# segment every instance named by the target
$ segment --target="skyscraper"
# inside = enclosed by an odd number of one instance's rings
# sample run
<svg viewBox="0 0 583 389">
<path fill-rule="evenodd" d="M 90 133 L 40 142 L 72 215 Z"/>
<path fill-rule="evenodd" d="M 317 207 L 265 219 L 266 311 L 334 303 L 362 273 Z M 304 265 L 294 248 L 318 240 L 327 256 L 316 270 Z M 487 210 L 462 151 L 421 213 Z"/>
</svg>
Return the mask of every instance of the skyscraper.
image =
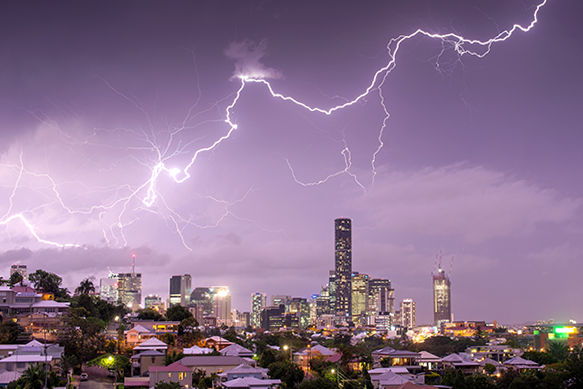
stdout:
<svg viewBox="0 0 583 389">
<path fill-rule="evenodd" d="M 186 307 L 190 303 L 191 287 L 192 277 L 188 274 L 186 274 L 181 276 L 179 275 L 172 276 L 170 279 L 169 297 L 168 306 L 170 307 L 173 305 L 180 305 Z"/>
<path fill-rule="evenodd" d="M 352 252 L 351 245 L 352 241 L 351 226 L 351 219 L 343 218 L 335 219 L 335 293 L 336 297 L 335 306 L 337 316 L 342 316 L 350 320 L 352 315 Z"/>
<path fill-rule="evenodd" d="M 219 325 L 224 324 L 231 327 L 231 296 L 228 287 L 222 286 L 216 286 L 209 289 L 212 297 L 213 307 L 213 312 L 216 318 Z"/>
<path fill-rule="evenodd" d="M 401 326 L 403 330 L 410 330 L 416 326 L 416 306 L 415 302 L 411 299 L 404 299 L 400 305 L 400 316 Z"/>
<path fill-rule="evenodd" d="M 380 314 L 394 314 L 394 289 L 391 288 L 391 281 L 387 279 L 369 279 L 369 303 L 368 301 L 369 316 L 374 316 Z"/>
<path fill-rule="evenodd" d="M 118 302 L 126 306 L 135 312 L 140 308 L 141 303 L 142 281 L 142 273 L 135 273 L 135 253 L 132 257 L 132 273 L 118 273 L 117 276 Z"/>
<path fill-rule="evenodd" d="M 361 274 L 356 272 L 352 274 L 352 319 L 353 323 L 367 324 L 365 318 L 368 310 L 369 278 L 368 274 Z"/>
<path fill-rule="evenodd" d="M 134 312 L 140 309 L 142 285 L 142 274 L 133 272 L 131 273 L 121 273 L 117 274 L 118 280 L 118 302 L 129 308 Z"/>
<path fill-rule="evenodd" d="M 251 295 L 252 304 L 251 317 L 250 324 L 252 328 L 260 328 L 261 324 L 261 311 L 266 305 L 267 299 L 267 295 L 264 293 L 260 293 L 256 292 Z"/>
<path fill-rule="evenodd" d="M 441 328 L 442 323 L 451 322 L 451 286 L 449 277 L 446 275 L 444 270 L 438 267 L 437 273 L 432 273 L 433 283 L 433 301 L 434 323 L 435 327 Z"/>
</svg>

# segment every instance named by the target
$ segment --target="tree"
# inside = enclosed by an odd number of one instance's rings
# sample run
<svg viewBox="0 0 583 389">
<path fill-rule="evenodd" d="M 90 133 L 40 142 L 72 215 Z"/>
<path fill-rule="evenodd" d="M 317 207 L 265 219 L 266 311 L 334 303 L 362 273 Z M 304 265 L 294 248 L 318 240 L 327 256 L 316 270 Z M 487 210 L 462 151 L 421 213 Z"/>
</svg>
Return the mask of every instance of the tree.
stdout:
<svg viewBox="0 0 583 389">
<path fill-rule="evenodd" d="M 192 313 L 182 306 L 178 304 L 174 305 L 168 309 L 166 313 L 166 317 L 168 321 L 177 321 L 181 322 L 185 319 L 193 317 Z"/>
<path fill-rule="evenodd" d="M 8 285 L 11 287 L 16 286 L 14 285 L 19 284 L 21 285 L 21 287 L 24 280 L 23 275 L 17 272 L 15 272 L 11 274 L 9 279 L 8 281 Z"/>
<path fill-rule="evenodd" d="M 180 383 L 176 382 L 165 382 L 161 381 L 163 382 L 159 382 L 155 385 L 155 389 L 181 389 Z"/>
<path fill-rule="evenodd" d="M 273 379 L 280 379 L 284 384 L 285 382 L 287 388 L 296 388 L 302 381 L 304 377 L 304 372 L 301 368 L 290 361 L 286 360 L 286 361 L 275 362 L 269 365 L 268 370 L 268 375 Z"/>
<path fill-rule="evenodd" d="M 466 389 L 467 385 L 466 387 L 465 377 L 464 374 L 461 369 L 458 369 L 455 377 L 454 382 L 453 388 L 456 389 Z"/>
<path fill-rule="evenodd" d="M 21 343 L 28 342 L 29 339 L 24 328 L 20 325 L 13 321 L 9 321 L 0 323 L 0 343 L 4 344 L 8 344 Z"/>
<path fill-rule="evenodd" d="M 264 349 L 259 358 L 258 362 L 259 366 L 263 367 L 265 368 L 270 366 L 271 364 L 276 362 L 276 354 L 274 350 L 270 348 L 265 348 L 267 349 Z"/>
<path fill-rule="evenodd" d="M 484 367 L 484 370 L 487 374 L 492 375 L 496 370 L 496 366 L 490 363 L 486 363 Z"/>
<path fill-rule="evenodd" d="M 165 365 L 168 366 L 175 362 L 176 362 L 184 358 L 184 356 L 183 352 L 179 352 L 173 351 L 171 354 L 169 353 L 166 354 L 165 359 Z"/>
<path fill-rule="evenodd" d="M 454 377 L 451 369 L 446 369 L 448 370 L 445 370 L 443 377 L 441 381 L 441 385 L 446 386 L 453 386 L 454 382 Z"/>
<path fill-rule="evenodd" d="M 95 292 L 95 286 L 92 280 L 92 277 L 85 279 L 81 281 L 79 285 L 75 290 L 75 294 L 80 295 L 85 294 L 83 295 L 88 295 Z"/>
<path fill-rule="evenodd" d="M 139 310 L 138 313 L 137 318 L 140 320 L 151 320 L 158 321 L 163 320 L 164 317 L 157 311 L 150 307 L 142 310 Z"/>
<path fill-rule="evenodd" d="M 33 366 L 31 365 L 23 374 L 19 380 L 21 384 L 23 389 L 42 389 L 44 386 L 45 376 L 45 372 L 44 367 L 39 365 L 37 366 Z"/>
<path fill-rule="evenodd" d="M 548 353 L 553 356 L 560 362 L 564 361 L 567 357 L 569 354 L 569 348 L 567 344 L 554 341 L 551 341 L 547 343 L 546 349 L 547 353 Z"/>
<path fill-rule="evenodd" d="M 55 298 L 66 299 L 68 296 L 68 292 L 66 288 L 61 288 L 62 278 L 54 273 L 47 272 L 40 269 L 35 272 L 29 275 L 29 281 L 33 284 L 35 289 L 43 291 L 45 293 L 51 293 L 55 295 Z"/>
<path fill-rule="evenodd" d="M 318 377 L 318 378 L 310 380 L 305 380 L 299 385 L 299 389 L 337 389 L 338 387 L 337 383 L 326 378 L 322 377 Z"/>
</svg>

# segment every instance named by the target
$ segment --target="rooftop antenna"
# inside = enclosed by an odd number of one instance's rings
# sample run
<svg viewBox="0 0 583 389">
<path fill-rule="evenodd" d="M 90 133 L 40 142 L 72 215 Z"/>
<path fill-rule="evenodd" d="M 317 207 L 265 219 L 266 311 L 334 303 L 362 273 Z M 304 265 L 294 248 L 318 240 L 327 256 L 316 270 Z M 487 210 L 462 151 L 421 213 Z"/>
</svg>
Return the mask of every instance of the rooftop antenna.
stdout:
<svg viewBox="0 0 583 389">
<path fill-rule="evenodd" d="M 135 274 L 135 262 L 136 254 L 132 254 L 132 276 L 136 275 Z"/>
</svg>

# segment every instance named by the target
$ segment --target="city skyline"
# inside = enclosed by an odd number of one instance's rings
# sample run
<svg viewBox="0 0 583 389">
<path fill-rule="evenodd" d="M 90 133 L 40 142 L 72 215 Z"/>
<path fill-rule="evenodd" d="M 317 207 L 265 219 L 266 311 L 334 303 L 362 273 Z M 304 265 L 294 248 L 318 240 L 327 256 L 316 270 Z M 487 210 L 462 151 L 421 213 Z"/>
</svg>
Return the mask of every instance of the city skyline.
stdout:
<svg viewBox="0 0 583 389">
<path fill-rule="evenodd" d="M 156 293 L 166 299 L 170 276 L 190 273 L 193 287 L 228 285 L 234 309 L 249 310 L 251 292 L 304 297 L 318 294 L 334 264 L 333 219 L 350 217 L 352 225 L 352 270 L 390 281 L 396 303 L 410 297 L 416 304 L 416 321 L 422 324 L 432 323 L 432 272 L 436 252 L 455 260 L 451 273 L 452 309 L 456 319 L 517 323 L 542 319 L 583 320 L 578 274 L 583 270 L 583 184 L 576 174 L 583 158 L 580 107 L 583 102 L 583 46 L 578 15 L 583 6 L 575 2 L 543 1 L 409 1 L 356 3 L 255 1 L 200 4 L 184 1 L 167 4 L 148 2 L 33 2 L 7 4 L 0 16 L 1 50 L 5 54 L 0 62 L 0 273 L 7 276 L 14 263 L 59 274 L 70 291 L 85 277 L 106 278 L 109 273 L 129 273 L 136 253 L 136 272 L 142 273 L 143 296 Z M 460 41 L 460 36 L 483 42 L 497 37 L 492 46 Z M 522 303 L 519 311 L 508 296 Z"/>
</svg>

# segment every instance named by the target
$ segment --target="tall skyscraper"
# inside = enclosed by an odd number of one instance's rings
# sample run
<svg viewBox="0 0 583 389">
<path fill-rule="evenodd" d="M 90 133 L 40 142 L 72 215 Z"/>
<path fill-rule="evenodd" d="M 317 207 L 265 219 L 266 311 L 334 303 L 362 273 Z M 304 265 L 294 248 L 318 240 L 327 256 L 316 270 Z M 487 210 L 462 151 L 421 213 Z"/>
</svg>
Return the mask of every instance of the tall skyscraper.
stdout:
<svg viewBox="0 0 583 389">
<path fill-rule="evenodd" d="M 335 291 L 336 299 L 335 303 L 336 315 L 344 317 L 351 321 L 352 315 L 352 252 L 351 245 L 352 241 L 351 226 L 351 219 L 343 218 L 335 219 Z"/>
<path fill-rule="evenodd" d="M 266 293 L 262 293 L 256 292 L 257 293 L 252 293 L 251 298 L 252 305 L 251 316 L 250 324 L 252 328 L 261 328 L 261 310 L 266 307 L 267 297 Z"/>
<path fill-rule="evenodd" d="M 369 303 L 368 301 L 369 316 L 374 316 L 380 314 L 394 314 L 394 289 L 391 288 L 391 281 L 387 279 L 369 279 Z"/>
<path fill-rule="evenodd" d="M 117 276 L 118 302 L 126 306 L 135 312 L 140 308 L 141 303 L 142 281 L 142 273 L 135 273 L 135 253 L 132 257 L 133 260 L 132 265 L 132 273 L 118 273 Z"/>
<path fill-rule="evenodd" d="M 118 278 L 118 302 L 129 308 L 134 312 L 140 309 L 142 285 L 142 274 L 133 272 L 131 273 L 121 273 L 117 274 Z"/>
<path fill-rule="evenodd" d="M 168 306 L 170 307 L 173 305 L 180 305 L 186 307 L 190 302 L 191 294 L 192 292 L 191 287 L 192 277 L 188 274 L 183 275 L 175 275 L 170 278 L 169 291 L 169 297 Z"/>
<path fill-rule="evenodd" d="M 110 273 L 107 278 L 100 278 L 100 297 L 101 299 L 111 303 L 118 303 L 118 275 L 115 273 Z"/>
<path fill-rule="evenodd" d="M 366 274 L 361 274 L 355 271 L 352 275 L 352 319 L 353 323 L 366 324 L 365 318 L 368 310 L 369 280 L 369 276 Z"/>
<path fill-rule="evenodd" d="M 231 318 L 231 296 L 228 287 L 222 286 L 218 286 L 210 288 L 210 293 L 212 297 L 213 305 L 213 313 L 217 320 L 218 325 L 224 324 L 230 327 L 232 323 Z"/>
<path fill-rule="evenodd" d="M 433 283 L 433 301 L 434 323 L 435 327 L 441 328 L 442 323 L 451 322 L 451 285 L 449 277 L 446 275 L 444 270 L 438 267 L 437 273 L 432 273 Z"/>
<path fill-rule="evenodd" d="M 400 323 L 403 330 L 410 330 L 416 326 L 416 306 L 415 302 L 411 299 L 404 299 L 400 305 Z"/>
</svg>

